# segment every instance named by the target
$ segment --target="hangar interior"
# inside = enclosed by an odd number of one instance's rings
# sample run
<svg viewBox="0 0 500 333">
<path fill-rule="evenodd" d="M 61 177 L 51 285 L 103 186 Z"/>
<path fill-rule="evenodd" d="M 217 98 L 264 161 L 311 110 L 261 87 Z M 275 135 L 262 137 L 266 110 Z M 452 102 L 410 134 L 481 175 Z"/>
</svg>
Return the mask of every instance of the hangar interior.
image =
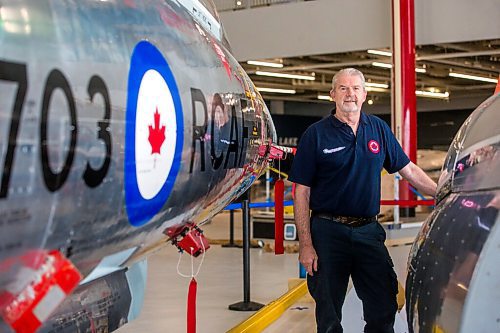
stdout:
<svg viewBox="0 0 500 333">
<path fill-rule="evenodd" d="M 368 87 L 373 104 L 363 106 L 366 112 L 376 114 L 390 114 L 392 28 L 391 23 L 391 2 L 382 0 L 345 2 L 336 0 L 294 1 L 233 1 L 217 0 L 216 4 L 235 56 L 249 73 L 257 87 L 286 89 L 291 93 L 271 93 L 264 90 L 263 95 L 267 100 L 308 102 L 319 103 L 328 92 L 331 86 L 331 79 L 338 69 L 346 67 L 355 67 L 363 71 L 368 82 L 374 83 Z M 493 0 L 483 0 L 472 9 L 466 0 L 446 0 L 438 2 L 415 1 L 416 84 L 417 90 L 417 111 L 427 111 L 473 109 L 482 101 L 491 95 L 500 71 L 500 55 L 499 24 L 496 18 L 500 10 L 498 2 Z M 314 115 L 325 115 L 325 107 L 304 105 L 296 107 L 271 105 L 271 113 Z M 281 73 L 303 75 L 305 79 L 298 79 L 258 75 L 262 72 Z M 265 61 L 284 65 L 282 67 L 270 67 L 248 64 L 248 61 Z M 433 95 L 424 92 L 442 93 Z M 462 74 L 469 75 L 466 79 Z"/>
<path fill-rule="evenodd" d="M 364 112 L 377 114 L 390 123 L 391 95 L 391 1 L 379 0 L 354 1 L 326 0 L 301 1 L 297 0 L 214 0 L 225 28 L 234 54 L 260 90 L 267 103 L 274 118 L 281 144 L 296 142 L 300 134 L 285 132 L 290 123 L 306 123 L 329 114 L 332 106 L 327 97 L 332 77 L 339 68 L 355 67 L 363 71 L 369 84 L 368 99 L 363 108 Z M 493 93 L 500 71 L 500 3 L 496 0 L 482 0 L 473 4 L 468 0 L 444 0 L 440 1 L 415 1 L 418 134 L 419 148 L 446 150 L 460 125 L 479 104 Z M 242 285 L 241 250 L 220 248 L 215 244 L 214 254 L 209 251 L 199 276 L 198 327 L 201 332 L 238 332 L 232 328 L 253 313 L 227 311 L 228 305 L 241 299 Z M 150 281 L 143 312 L 139 319 L 118 330 L 123 333 L 140 331 L 159 332 L 168 327 L 176 327 L 175 331 L 183 331 L 185 326 L 185 301 L 188 281 L 178 277 L 170 266 L 166 272 L 163 262 L 177 260 L 170 248 L 155 256 L 152 261 Z M 276 257 L 258 248 L 251 248 L 252 300 L 267 304 L 280 296 L 287 290 L 287 280 L 298 276 L 297 254 L 291 253 Z M 262 332 L 314 332 L 314 304 L 304 300 Z M 388 234 L 397 244 L 389 250 L 395 259 L 400 284 L 404 285 L 407 258 L 411 242 L 418 232 L 418 225 L 401 233 Z M 207 237 L 214 239 L 228 238 L 228 212 L 222 212 L 206 227 Z M 348 332 L 361 331 L 360 304 L 348 296 L 344 317 L 351 323 Z M 236 239 L 241 237 L 240 215 L 236 215 Z M 171 296 L 180 300 L 172 308 L 171 301 Z M 189 263 L 180 265 L 189 270 Z M 400 321 L 405 320 L 402 310 Z M 297 243 L 289 242 L 290 247 Z M 300 75 L 294 78 L 288 75 Z"/>
<path fill-rule="evenodd" d="M 320 184 L 311 193 L 301 187 L 304 223 L 308 221 L 307 208 L 315 209 L 311 228 L 317 253 L 318 275 L 339 268 L 328 260 L 342 252 L 344 279 L 332 273 L 326 283 L 355 277 L 358 294 L 369 297 L 376 311 L 363 313 L 356 291 L 348 286 L 342 322 L 345 332 L 363 332 L 364 315 L 383 314 L 385 326 L 390 326 L 397 296 L 396 333 L 439 333 L 500 332 L 500 266 L 498 262 L 500 246 L 500 92 L 500 0 L 65 0 L 0 0 L 0 332 L 48 333 L 143 332 L 315 332 L 315 305 L 308 296 L 304 269 L 299 268 L 297 231 L 292 213 L 291 183 L 285 179 L 285 193 L 271 191 L 279 174 L 286 179 L 291 158 L 278 162 L 284 153 L 290 158 L 306 126 L 327 116 L 340 130 L 327 129 L 316 152 L 306 144 L 302 183 Z M 356 77 L 344 86 L 356 92 L 356 98 L 346 97 L 343 103 L 338 122 L 329 114 L 333 106 L 326 96 L 332 77 L 340 67 L 358 67 L 367 75 L 368 100 L 362 109 L 390 123 L 393 115 L 411 124 L 411 134 L 395 125 L 409 156 L 439 182 L 438 188 L 408 162 L 385 125 L 373 117 L 359 127 L 359 98 L 365 98 Z M 406 15 L 415 5 L 416 69 L 407 60 L 392 68 L 392 31 L 409 32 Z M 429 198 L 396 189 L 395 176 L 382 172 L 382 166 L 412 178 Z M 390 100 L 416 101 L 416 112 L 405 118 L 401 111 L 391 115 Z M 253 208 L 243 215 L 236 203 L 249 192 Z M 285 235 L 283 254 L 273 255 L 274 236 Z M 284 217 L 267 207 L 286 200 Z M 412 86 L 403 99 L 396 93 L 402 81 Z M 401 80 L 400 68 L 407 68 L 409 80 Z M 401 199 L 404 210 L 390 209 L 399 203 L 390 199 Z M 400 28 L 392 28 L 392 17 L 399 18 Z M 401 5 L 394 16 L 390 4 Z M 305 206 L 310 193 L 314 204 Z M 379 199 L 379 174 L 383 191 Z"/>
</svg>

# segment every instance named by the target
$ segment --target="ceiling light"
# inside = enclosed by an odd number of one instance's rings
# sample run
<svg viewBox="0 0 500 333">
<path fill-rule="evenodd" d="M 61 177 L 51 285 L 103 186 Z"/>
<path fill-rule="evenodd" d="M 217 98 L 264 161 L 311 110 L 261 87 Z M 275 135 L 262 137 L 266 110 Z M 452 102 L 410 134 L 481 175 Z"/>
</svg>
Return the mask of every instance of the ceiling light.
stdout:
<svg viewBox="0 0 500 333">
<path fill-rule="evenodd" d="M 449 98 L 449 92 L 445 92 L 443 93 L 439 92 L 425 91 L 418 90 L 415 92 L 417 96 L 423 97 L 436 98 L 446 99 Z"/>
<path fill-rule="evenodd" d="M 392 64 L 379 62 L 372 62 L 372 66 L 384 68 L 390 69 L 392 68 Z M 426 73 L 426 69 L 424 68 L 415 68 L 415 71 L 419 73 Z"/>
<path fill-rule="evenodd" d="M 389 92 L 389 90 L 385 88 L 375 87 L 373 87 L 367 86 L 366 89 L 367 92 Z"/>
<path fill-rule="evenodd" d="M 390 68 L 388 69 L 392 68 L 392 64 L 377 62 L 372 62 L 372 66 L 384 68 Z"/>
<path fill-rule="evenodd" d="M 273 88 L 257 87 L 257 90 L 260 92 L 280 93 L 287 94 L 295 94 L 296 92 L 296 90 L 292 89 L 283 89 Z"/>
<path fill-rule="evenodd" d="M 424 97 L 435 98 L 448 99 L 449 97 L 449 92 L 439 92 L 434 88 L 433 87 L 433 91 L 424 91 L 418 90 L 415 92 L 417 96 Z M 372 92 L 383 92 L 387 93 L 390 91 L 387 89 L 376 87 L 367 87 L 366 90 Z M 318 94 L 317 99 L 322 100 L 333 101 L 329 95 L 319 95 Z M 368 104 L 372 105 L 374 100 L 370 100 L 373 102 L 371 104 L 369 99 Z"/>
<path fill-rule="evenodd" d="M 326 95 L 319 95 L 318 94 L 317 99 L 322 100 L 333 101 L 331 97 L 332 96 Z"/>
<path fill-rule="evenodd" d="M 365 86 L 368 87 L 386 88 L 390 87 L 389 86 L 388 84 L 382 83 L 365 82 Z"/>
<path fill-rule="evenodd" d="M 247 61 L 247 64 L 259 66 L 271 67 L 278 68 L 283 68 L 283 64 L 281 63 L 270 62 L 264 61 L 257 61 L 249 60 L 251 61 Z"/>
<path fill-rule="evenodd" d="M 465 74 L 451 72 L 450 71 L 449 76 L 453 77 L 480 81 L 492 83 L 498 83 L 498 79 L 489 78 L 485 77 L 478 76 Z"/>
<path fill-rule="evenodd" d="M 370 99 L 366 102 L 370 105 L 373 105 L 374 101 L 371 99 Z"/>
<path fill-rule="evenodd" d="M 388 51 L 376 50 L 371 49 L 367 50 L 367 53 L 391 57 L 392 56 L 392 52 Z"/>
<path fill-rule="evenodd" d="M 258 75 L 265 76 L 278 77 L 294 79 L 307 80 L 315 81 L 315 76 L 305 75 L 289 74 L 285 73 L 271 72 L 260 71 L 256 71 L 255 74 Z"/>
</svg>

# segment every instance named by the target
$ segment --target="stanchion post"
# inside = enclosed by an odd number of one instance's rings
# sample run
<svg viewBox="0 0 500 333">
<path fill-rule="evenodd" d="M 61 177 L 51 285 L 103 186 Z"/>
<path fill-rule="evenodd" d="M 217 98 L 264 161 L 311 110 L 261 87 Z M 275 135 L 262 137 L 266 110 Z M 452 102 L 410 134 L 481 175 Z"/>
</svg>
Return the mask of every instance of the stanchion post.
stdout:
<svg viewBox="0 0 500 333">
<path fill-rule="evenodd" d="M 238 246 L 234 241 L 234 211 L 232 208 L 230 211 L 230 217 L 229 236 L 229 243 L 222 244 L 222 247 L 238 247 Z"/>
<path fill-rule="evenodd" d="M 398 174 L 400 173 L 396 173 L 394 177 L 394 200 L 399 200 L 399 182 L 401 178 L 402 177 Z M 394 218 L 394 225 L 399 225 L 400 223 L 400 208 L 399 204 L 394 206 L 394 214 L 393 212 Z"/>
<path fill-rule="evenodd" d="M 234 245 L 234 210 L 230 210 L 230 236 L 229 243 L 230 245 Z"/>
<path fill-rule="evenodd" d="M 244 289 L 244 302 L 246 303 L 250 302 L 250 251 L 249 222 L 249 203 L 248 199 L 244 199 L 242 203 L 243 219 L 243 257 Z"/>
<path fill-rule="evenodd" d="M 246 197 L 242 202 L 243 228 L 243 284 L 244 288 L 243 292 L 244 296 L 244 300 L 241 302 L 235 303 L 228 306 L 229 310 L 240 311 L 254 311 L 258 310 L 265 305 L 258 303 L 250 301 L 250 216 L 249 201 Z"/>
</svg>

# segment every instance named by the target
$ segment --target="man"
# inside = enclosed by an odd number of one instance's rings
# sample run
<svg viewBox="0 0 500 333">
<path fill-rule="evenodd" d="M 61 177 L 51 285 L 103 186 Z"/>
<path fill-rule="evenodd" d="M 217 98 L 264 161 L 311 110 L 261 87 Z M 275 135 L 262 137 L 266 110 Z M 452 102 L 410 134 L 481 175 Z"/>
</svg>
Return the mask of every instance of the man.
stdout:
<svg viewBox="0 0 500 333">
<path fill-rule="evenodd" d="M 289 179 L 297 184 L 295 193 L 294 212 L 299 238 L 299 260 L 307 271 L 308 288 L 316 303 L 317 333 L 332 333 L 343 332 L 341 321 L 342 308 L 350 275 L 357 293 L 363 303 L 363 312 L 366 323 L 364 331 L 381 333 L 392 332 L 397 308 L 396 298 L 398 285 L 392 261 L 384 244 L 386 232 L 377 221 L 380 205 L 380 174 L 383 167 L 390 173 L 398 172 L 415 187 L 425 194 L 434 195 L 437 185 L 417 166 L 409 160 L 387 125 L 380 118 L 362 113 L 361 109 L 367 95 L 364 76 L 359 70 L 349 68 L 339 71 L 333 78 L 330 94 L 337 107 L 332 115 L 310 126 L 302 136 L 292 167 Z"/>
</svg>

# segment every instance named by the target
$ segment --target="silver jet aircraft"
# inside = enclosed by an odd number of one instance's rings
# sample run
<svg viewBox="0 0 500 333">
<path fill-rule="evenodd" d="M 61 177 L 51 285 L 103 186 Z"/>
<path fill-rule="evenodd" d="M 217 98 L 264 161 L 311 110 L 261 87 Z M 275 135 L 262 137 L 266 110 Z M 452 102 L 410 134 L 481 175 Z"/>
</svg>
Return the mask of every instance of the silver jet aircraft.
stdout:
<svg viewBox="0 0 500 333">
<path fill-rule="evenodd" d="M 414 244 L 410 254 L 406 284 L 406 303 L 410 332 L 421 333 L 468 333 L 473 332 L 481 333 L 500 332 L 500 314 L 498 306 L 500 298 L 500 267 L 499 263 L 500 241 L 500 136 L 499 116 L 500 112 L 500 92 L 496 92 L 473 112 L 459 130 L 449 149 L 438 184 L 436 207 L 423 226 Z"/>
<path fill-rule="evenodd" d="M 0 332 L 67 332 L 112 331 L 135 317 L 142 305 L 145 257 L 170 241 L 181 243 L 187 234 L 198 247 L 196 255 L 207 249 L 197 228 L 245 191 L 265 169 L 276 134 L 268 109 L 256 88 L 231 54 L 223 29 L 211 0 L 36 0 L 0 0 L 0 298 Z"/>
</svg>

